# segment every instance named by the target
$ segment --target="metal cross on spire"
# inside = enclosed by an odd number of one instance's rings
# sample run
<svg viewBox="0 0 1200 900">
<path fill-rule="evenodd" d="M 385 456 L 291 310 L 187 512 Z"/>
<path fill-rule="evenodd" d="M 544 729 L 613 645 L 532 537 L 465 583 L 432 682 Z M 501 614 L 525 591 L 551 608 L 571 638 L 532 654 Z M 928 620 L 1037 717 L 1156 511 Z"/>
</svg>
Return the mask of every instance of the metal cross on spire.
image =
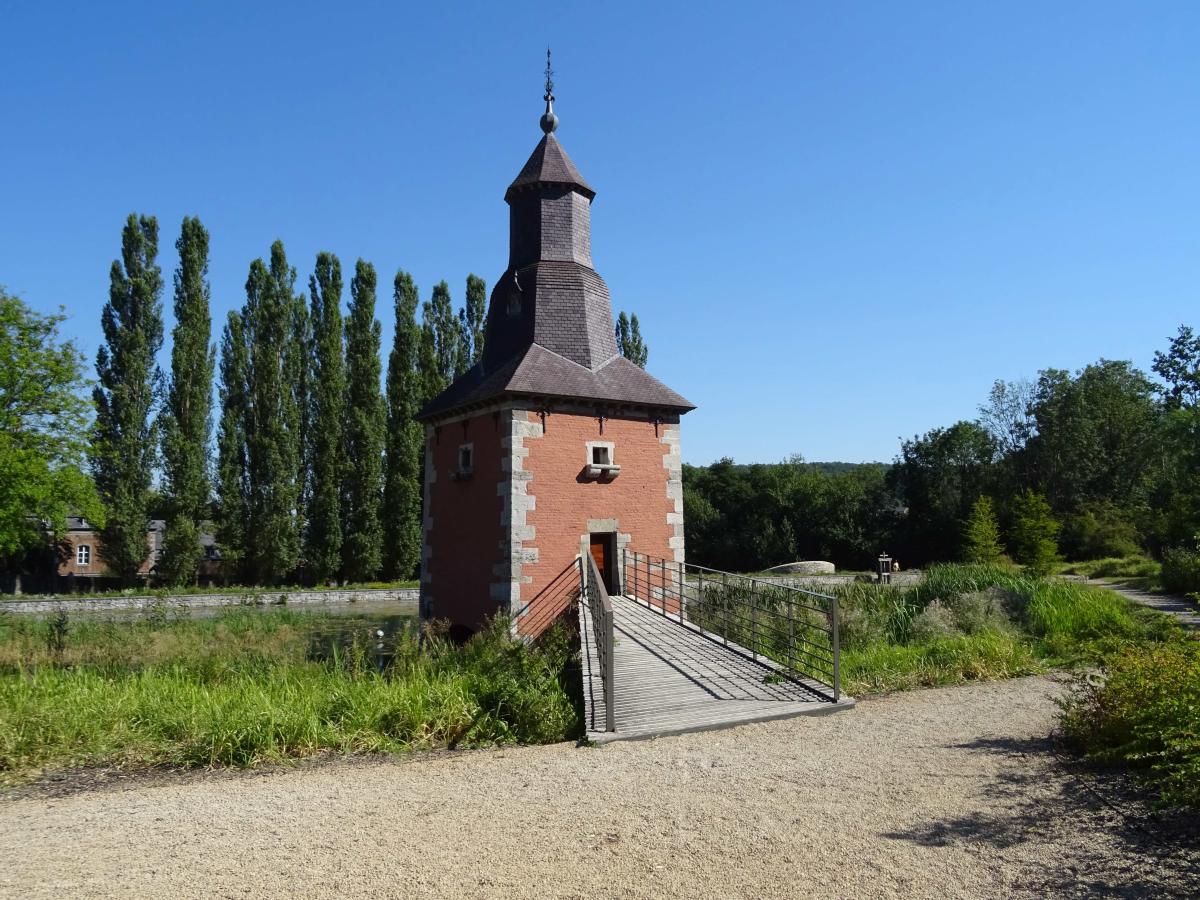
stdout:
<svg viewBox="0 0 1200 900">
<path fill-rule="evenodd" d="M 558 118 L 553 111 L 554 94 L 553 71 L 551 64 L 551 51 L 548 46 L 545 76 L 545 92 L 544 99 L 546 103 L 546 109 L 540 121 L 540 126 L 544 133 L 548 135 L 555 131 L 558 125 Z"/>
</svg>

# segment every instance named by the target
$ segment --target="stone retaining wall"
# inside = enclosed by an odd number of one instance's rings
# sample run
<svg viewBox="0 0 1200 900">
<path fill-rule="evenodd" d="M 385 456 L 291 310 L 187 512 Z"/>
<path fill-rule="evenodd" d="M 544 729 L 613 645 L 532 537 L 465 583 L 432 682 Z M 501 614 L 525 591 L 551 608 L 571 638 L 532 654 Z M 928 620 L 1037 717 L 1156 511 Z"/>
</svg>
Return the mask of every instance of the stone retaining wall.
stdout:
<svg viewBox="0 0 1200 900">
<path fill-rule="evenodd" d="M 58 597 L 37 600 L 0 602 L 0 612 L 39 614 L 52 613 L 62 610 L 74 612 L 96 612 L 150 609 L 163 606 L 176 609 L 212 607 L 269 605 L 312 606 L 379 601 L 419 601 L 419 588 L 399 589 L 361 589 L 310 591 L 296 590 L 266 590 L 254 593 L 181 595 L 164 597 L 156 596 L 142 596 L 90 598 L 84 596 Z"/>
</svg>

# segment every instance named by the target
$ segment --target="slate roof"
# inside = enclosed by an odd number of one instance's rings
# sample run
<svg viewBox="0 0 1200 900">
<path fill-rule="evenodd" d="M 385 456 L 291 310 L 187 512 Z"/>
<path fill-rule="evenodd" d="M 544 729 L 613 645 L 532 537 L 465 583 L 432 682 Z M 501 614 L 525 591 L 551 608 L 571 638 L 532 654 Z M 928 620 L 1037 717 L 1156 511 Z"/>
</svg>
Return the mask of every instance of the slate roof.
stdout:
<svg viewBox="0 0 1200 900">
<path fill-rule="evenodd" d="M 590 247 L 590 204 L 595 195 L 552 133 L 545 135 L 505 195 L 510 207 L 510 241 L 524 248 L 492 289 L 486 326 L 485 351 L 481 360 L 417 413 L 417 420 L 430 421 L 485 405 L 505 397 L 525 397 L 544 402 L 553 400 L 592 401 L 607 407 L 638 407 L 653 411 L 684 413 L 695 406 L 618 353 L 609 292 L 601 276 L 590 267 L 590 253 L 577 249 Z"/>
<path fill-rule="evenodd" d="M 522 397 L 544 400 L 589 400 L 611 406 L 636 406 L 683 414 L 696 406 L 625 358 L 617 354 L 594 370 L 574 362 L 535 343 L 497 370 L 488 373 L 480 362 L 466 372 L 421 411 L 418 418 L 425 420 L 483 405 L 503 396 Z"/>
<path fill-rule="evenodd" d="M 536 147 L 523 168 L 506 192 L 505 199 L 509 199 L 514 191 L 533 185 L 553 184 L 574 186 L 590 199 L 594 198 L 595 192 L 587 183 L 567 155 L 552 132 L 545 135 Z"/>
</svg>

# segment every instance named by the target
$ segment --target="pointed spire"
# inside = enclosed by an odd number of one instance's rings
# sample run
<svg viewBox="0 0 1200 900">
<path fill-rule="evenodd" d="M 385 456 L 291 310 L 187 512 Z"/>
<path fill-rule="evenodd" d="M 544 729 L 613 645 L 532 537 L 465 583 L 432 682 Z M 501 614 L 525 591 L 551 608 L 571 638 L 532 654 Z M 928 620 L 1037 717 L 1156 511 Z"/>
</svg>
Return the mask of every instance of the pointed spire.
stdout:
<svg viewBox="0 0 1200 900">
<path fill-rule="evenodd" d="M 555 131 L 558 125 L 558 118 L 553 111 L 553 102 L 555 98 L 553 92 L 554 87 L 553 78 L 553 70 L 551 66 L 551 51 L 548 46 L 545 76 L 545 92 L 544 99 L 546 103 L 546 109 L 540 121 L 540 127 L 545 134 L 550 134 Z"/>
</svg>

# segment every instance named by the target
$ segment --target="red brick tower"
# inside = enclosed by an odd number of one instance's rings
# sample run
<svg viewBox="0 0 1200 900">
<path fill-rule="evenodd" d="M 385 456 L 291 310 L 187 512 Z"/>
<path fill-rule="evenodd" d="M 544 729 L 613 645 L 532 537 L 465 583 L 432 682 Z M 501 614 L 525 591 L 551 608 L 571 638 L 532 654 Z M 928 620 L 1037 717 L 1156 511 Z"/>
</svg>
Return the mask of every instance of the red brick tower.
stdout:
<svg viewBox="0 0 1200 900">
<path fill-rule="evenodd" d="M 510 208 L 510 260 L 491 293 L 483 358 L 420 412 L 426 431 L 421 597 L 423 614 L 472 630 L 500 611 L 512 612 L 520 632 L 539 631 L 566 584 L 578 584 L 576 557 L 592 552 L 611 590 L 620 587 L 620 551 L 626 548 L 683 562 L 684 542 L 679 419 L 694 406 L 618 353 L 608 288 L 591 265 L 590 206 L 594 195 L 555 137 L 552 84 L 547 77 L 546 112 L 540 123 L 545 135 L 504 196 Z"/>
</svg>

